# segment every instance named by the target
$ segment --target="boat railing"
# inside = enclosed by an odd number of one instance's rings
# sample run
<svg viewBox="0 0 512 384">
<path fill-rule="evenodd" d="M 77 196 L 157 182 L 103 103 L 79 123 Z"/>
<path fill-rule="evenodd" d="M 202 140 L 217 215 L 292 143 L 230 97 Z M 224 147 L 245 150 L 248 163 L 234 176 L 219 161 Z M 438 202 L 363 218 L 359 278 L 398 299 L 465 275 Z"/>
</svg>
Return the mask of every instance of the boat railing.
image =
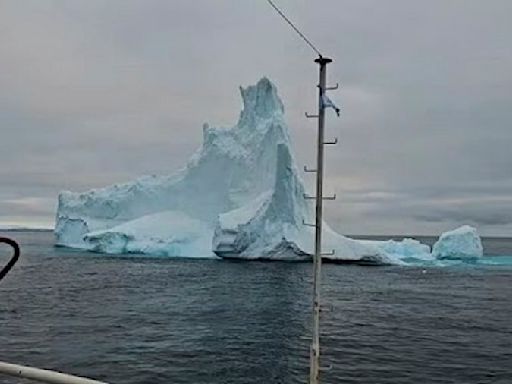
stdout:
<svg viewBox="0 0 512 384">
<path fill-rule="evenodd" d="M 22 378 L 37 381 L 42 383 L 57 384 L 107 384 L 104 382 L 82 377 L 72 375 L 51 370 L 43 369 L 4 362 L 0 362 L 0 375 L 7 375 L 13 377 Z"/>
</svg>

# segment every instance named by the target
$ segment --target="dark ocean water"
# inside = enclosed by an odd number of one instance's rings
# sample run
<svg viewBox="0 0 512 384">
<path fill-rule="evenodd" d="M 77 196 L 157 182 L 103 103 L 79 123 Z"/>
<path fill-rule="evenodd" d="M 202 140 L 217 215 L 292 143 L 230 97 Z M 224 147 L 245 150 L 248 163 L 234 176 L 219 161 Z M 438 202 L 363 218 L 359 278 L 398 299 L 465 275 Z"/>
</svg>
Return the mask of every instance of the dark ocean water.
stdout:
<svg viewBox="0 0 512 384">
<path fill-rule="evenodd" d="M 23 254 L 18 265 L 0 284 L 0 360 L 59 370 L 117 383 L 307 383 L 311 311 L 311 263 L 232 262 L 209 260 L 185 260 L 132 257 L 109 257 L 54 248 L 52 233 L 12 232 L 11 236 L 21 242 Z M 447 267 L 370 267 L 335 265 L 324 265 L 322 329 L 322 365 L 328 368 L 322 375 L 322 383 L 512 383 L 512 263 L 501 265 L 459 265 Z M 484 244 L 486 254 L 510 260 L 512 256 L 512 239 L 487 239 Z M 0 376 L 0 383 L 26 382 Z M 0 263 L 7 259 L 7 248 L 0 250 Z"/>
</svg>

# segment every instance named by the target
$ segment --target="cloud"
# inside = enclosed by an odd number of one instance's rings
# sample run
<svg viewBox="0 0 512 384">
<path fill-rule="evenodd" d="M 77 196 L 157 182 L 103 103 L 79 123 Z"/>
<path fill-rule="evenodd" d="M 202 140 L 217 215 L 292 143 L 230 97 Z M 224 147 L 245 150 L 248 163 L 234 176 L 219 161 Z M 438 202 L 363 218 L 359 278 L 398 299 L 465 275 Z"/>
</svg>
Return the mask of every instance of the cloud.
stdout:
<svg viewBox="0 0 512 384">
<path fill-rule="evenodd" d="M 314 107 L 317 75 L 312 53 L 264 3 L 230 0 L 186 2 L 114 0 L 40 2 L 29 0 L 22 3 L 12 0 L 0 4 L 0 215 L 22 221 L 45 217 L 52 221 L 56 195 L 61 189 L 82 190 L 131 179 L 146 173 L 167 174 L 180 167 L 200 143 L 202 122 L 228 127 L 236 120 L 240 107 L 238 85 L 252 84 L 265 74 L 276 82 L 285 105 L 298 162 L 310 165 L 314 158 L 315 126 L 302 115 Z M 331 97 L 342 109 L 342 118 L 327 120 L 327 135 L 339 137 L 341 145 L 327 151 L 326 189 L 341 198 L 330 206 L 327 220 L 345 232 L 439 232 L 449 225 L 470 221 L 491 234 L 506 231 L 511 191 L 512 93 L 512 52 L 509 48 L 511 1 L 434 1 L 423 3 L 400 0 L 389 3 L 367 0 L 349 1 L 325 0 L 320 8 L 316 3 L 283 0 L 279 3 L 321 49 L 336 60 L 329 67 L 329 81 L 341 83 L 341 89 Z"/>
<path fill-rule="evenodd" d="M 22 215 L 36 216 L 38 217 L 43 216 L 47 216 L 55 211 L 51 208 L 55 208 L 55 201 L 47 198 L 31 197 L 23 197 L 25 198 L 13 199 L 7 199 L 0 201 L 0 217 L 4 216 L 3 212 L 7 212 L 11 215 Z"/>
</svg>

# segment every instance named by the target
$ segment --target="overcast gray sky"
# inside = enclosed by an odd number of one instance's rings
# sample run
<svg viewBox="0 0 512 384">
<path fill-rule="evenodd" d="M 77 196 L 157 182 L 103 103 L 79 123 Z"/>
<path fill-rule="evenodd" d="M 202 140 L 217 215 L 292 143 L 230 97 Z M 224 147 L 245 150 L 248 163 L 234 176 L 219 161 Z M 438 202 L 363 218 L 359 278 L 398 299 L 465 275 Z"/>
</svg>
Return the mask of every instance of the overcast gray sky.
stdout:
<svg viewBox="0 0 512 384">
<path fill-rule="evenodd" d="M 304 111 L 314 111 L 317 71 L 313 53 L 289 29 L 264 0 L 197 0 L 193 1 L 69 0 L 2 0 L 0 10 L 0 223 L 53 224 L 57 193 L 64 189 L 80 191 L 132 179 L 142 174 L 167 174 L 182 166 L 201 141 L 201 123 L 229 127 L 235 123 L 241 107 L 238 86 L 252 84 L 265 74 L 276 84 L 283 99 L 299 166 L 314 161 L 315 122 L 303 118 Z M 329 203 L 327 220 L 337 229 L 348 234 L 435 234 L 463 223 L 473 224 L 485 235 L 508 235 L 512 234 L 512 22 L 512 1 L 428 0 L 351 1 L 329 0 L 275 0 L 327 56 L 335 59 L 328 69 L 331 82 L 341 82 L 342 88 L 331 96 L 343 108 L 342 119 L 328 118 L 328 133 L 339 137 L 342 145 L 328 150 L 326 189 L 339 195 L 337 202 Z"/>
</svg>

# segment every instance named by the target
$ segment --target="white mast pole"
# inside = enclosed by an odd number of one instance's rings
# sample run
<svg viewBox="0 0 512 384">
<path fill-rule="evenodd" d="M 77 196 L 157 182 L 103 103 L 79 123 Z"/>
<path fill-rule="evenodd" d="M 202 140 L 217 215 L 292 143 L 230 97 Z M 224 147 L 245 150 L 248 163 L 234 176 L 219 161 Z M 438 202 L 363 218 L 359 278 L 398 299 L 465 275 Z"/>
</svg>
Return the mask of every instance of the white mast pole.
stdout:
<svg viewBox="0 0 512 384">
<path fill-rule="evenodd" d="M 316 179 L 316 208 L 315 231 L 314 270 L 313 285 L 313 330 L 310 354 L 310 373 L 309 384 L 318 384 L 319 380 L 320 332 L 319 333 L 320 311 L 320 295 L 322 252 L 322 222 L 323 200 L 323 171 L 324 149 L 324 125 L 325 109 L 323 105 L 323 96 L 326 89 L 326 66 L 333 60 L 319 56 L 315 61 L 319 66 L 318 103 L 318 116 L 317 156 Z"/>
</svg>

